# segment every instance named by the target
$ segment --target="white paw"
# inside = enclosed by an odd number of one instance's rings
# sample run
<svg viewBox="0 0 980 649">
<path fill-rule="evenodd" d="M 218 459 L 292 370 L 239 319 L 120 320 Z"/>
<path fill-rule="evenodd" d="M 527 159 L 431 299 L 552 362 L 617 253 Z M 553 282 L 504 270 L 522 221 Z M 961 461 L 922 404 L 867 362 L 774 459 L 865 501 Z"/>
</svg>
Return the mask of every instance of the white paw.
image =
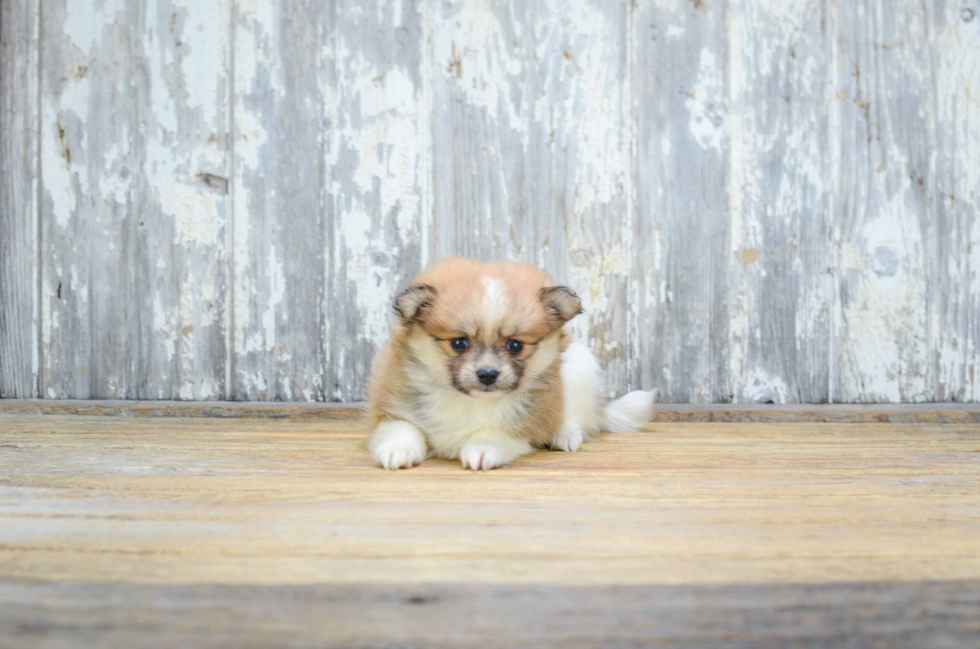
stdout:
<svg viewBox="0 0 980 649">
<path fill-rule="evenodd" d="M 466 444 L 460 452 L 460 458 L 463 468 L 486 471 L 503 465 L 506 460 L 504 450 L 498 446 L 490 444 Z"/>
<path fill-rule="evenodd" d="M 409 440 L 392 440 L 380 444 L 371 451 L 376 462 L 387 470 L 394 470 L 413 467 L 419 464 L 425 459 L 426 451 L 424 446 Z"/>
<path fill-rule="evenodd" d="M 582 431 L 578 428 L 570 426 L 564 426 L 556 435 L 551 445 L 551 449 L 569 452 L 574 452 L 578 450 L 583 441 L 583 436 Z"/>
</svg>

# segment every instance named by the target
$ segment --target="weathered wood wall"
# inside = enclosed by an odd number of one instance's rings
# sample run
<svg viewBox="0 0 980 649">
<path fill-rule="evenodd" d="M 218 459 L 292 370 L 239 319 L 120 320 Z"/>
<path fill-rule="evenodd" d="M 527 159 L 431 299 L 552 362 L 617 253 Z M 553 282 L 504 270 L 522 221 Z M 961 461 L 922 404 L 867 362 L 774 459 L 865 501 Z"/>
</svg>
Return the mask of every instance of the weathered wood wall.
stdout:
<svg viewBox="0 0 980 649">
<path fill-rule="evenodd" d="M 524 259 L 542 265 L 582 294 L 589 314 L 573 323 L 608 366 L 611 392 L 649 386 L 670 402 L 980 401 L 980 213 L 980 0 L 574 0 L 484 1 L 4 0 L 0 14 L 0 191 L 0 396 L 60 398 L 350 400 L 360 399 L 371 357 L 385 334 L 389 297 L 429 261 L 450 254 Z"/>
</svg>

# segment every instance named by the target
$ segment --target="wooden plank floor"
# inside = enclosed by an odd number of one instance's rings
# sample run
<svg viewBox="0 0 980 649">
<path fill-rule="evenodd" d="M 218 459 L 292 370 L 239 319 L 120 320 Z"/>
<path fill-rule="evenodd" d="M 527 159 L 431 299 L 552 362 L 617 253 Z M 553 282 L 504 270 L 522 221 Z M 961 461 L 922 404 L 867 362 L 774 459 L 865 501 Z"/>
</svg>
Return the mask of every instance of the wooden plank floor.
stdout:
<svg viewBox="0 0 980 649">
<path fill-rule="evenodd" d="M 467 473 L 454 462 L 431 461 L 409 471 L 387 473 L 372 466 L 359 423 L 353 419 L 149 418 L 0 414 L 0 646 L 705 646 L 743 647 L 784 646 L 980 647 L 980 425 L 973 423 L 652 423 L 640 434 L 601 437 L 574 454 L 538 452 L 492 473 Z"/>
</svg>

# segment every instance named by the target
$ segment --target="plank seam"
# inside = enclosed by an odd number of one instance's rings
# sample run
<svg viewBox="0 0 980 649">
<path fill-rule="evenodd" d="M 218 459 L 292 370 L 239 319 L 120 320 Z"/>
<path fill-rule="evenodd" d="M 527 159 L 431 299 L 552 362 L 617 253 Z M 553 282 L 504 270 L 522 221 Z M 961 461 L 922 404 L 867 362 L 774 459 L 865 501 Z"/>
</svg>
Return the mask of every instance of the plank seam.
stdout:
<svg viewBox="0 0 980 649">
<path fill-rule="evenodd" d="M 422 20 L 421 68 L 420 80 L 422 85 L 423 119 L 425 126 L 425 143 L 423 147 L 422 194 L 422 216 L 420 220 L 420 268 L 428 268 L 434 246 L 432 241 L 430 224 L 434 216 L 434 188 L 435 184 L 434 173 L 434 109 L 432 89 L 432 29 L 430 4 L 427 0 L 421 4 Z M 406 277 L 405 284 L 411 279 Z"/>
<path fill-rule="evenodd" d="M 235 109 L 236 76 L 235 61 L 236 33 L 236 0 L 231 0 L 229 4 L 228 72 L 229 76 L 227 103 L 228 135 L 228 153 L 229 169 L 228 211 L 226 216 L 225 237 L 226 258 L 225 269 L 226 276 L 225 289 L 225 339 L 224 395 L 227 400 L 233 400 L 234 326 L 235 261 L 234 238 L 235 208 L 235 182 L 236 170 L 235 143 L 237 132 Z"/>
<path fill-rule="evenodd" d="M 137 287 L 146 285 L 147 275 L 141 256 L 148 256 L 150 235 L 148 226 L 141 231 L 139 223 L 147 221 L 146 198 L 153 194 L 149 188 L 149 179 L 144 167 L 147 157 L 149 137 L 142 121 L 145 114 L 155 118 L 154 109 L 143 106 L 144 92 L 152 92 L 150 83 L 144 84 L 141 78 L 142 68 L 148 64 L 146 50 L 138 42 L 146 25 L 148 11 L 144 3 L 138 3 L 135 10 L 136 14 L 134 28 L 126 33 L 130 61 L 134 67 L 127 69 L 131 91 L 137 98 L 132 109 L 136 145 L 132 151 L 134 168 L 141 172 L 132 174 L 130 193 L 136 197 L 135 205 L 128 206 L 129 226 L 133 243 L 126 261 L 131 264 L 127 287 L 130 299 L 125 308 L 132 309 L 135 322 L 135 354 L 128 353 L 122 364 L 126 382 L 115 391 L 127 394 L 148 395 L 148 381 L 143 382 L 144 368 L 150 369 L 152 352 L 148 352 L 149 342 L 144 346 L 143 315 Z M 171 397 L 184 379 L 177 370 L 179 362 L 175 353 L 170 372 L 178 378 L 168 381 L 167 389 Z M 89 309 L 90 331 L 98 331 L 98 324 L 95 320 L 95 309 Z M 90 396 L 98 394 L 98 385 L 95 381 L 96 375 L 91 373 Z M 172 239 L 168 244 L 172 255 L 174 244 Z M 108 377 L 100 377 L 110 386 Z M 131 327 L 127 339 L 133 335 Z M 94 361 L 91 367 L 99 367 Z M 93 344 L 92 353 L 97 353 Z M 93 289 L 90 281 L 89 290 Z"/>
<path fill-rule="evenodd" d="M 932 117 L 928 122 L 929 142 L 928 140 L 929 161 L 928 166 L 930 199 L 927 204 L 930 211 L 927 221 L 931 231 L 930 242 L 931 266 L 928 270 L 927 280 L 931 289 L 927 293 L 928 306 L 927 319 L 927 329 L 931 355 L 933 377 L 931 398 L 938 400 L 947 400 L 944 390 L 941 395 L 942 374 L 940 358 L 941 348 L 938 321 L 945 309 L 946 296 L 937 293 L 937 289 L 943 285 L 941 281 L 940 238 L 940 189 L 937 176 L 937 144 L 939 124 L 938 85 L 939 72 L 937 62 L 939 44 L 936 32 L 935 7 L 929 8 L 929 3 L 922 3 L 927 33 L 927 43 L 930 55 L 930 63 L 929 67 Z"/>
<path fill-rule="evenodd" d="M 882 423 L 957 424 L 980 424 L 980 404 L 950 404 L 946 402 L 913 404 L 772 404 L 677 404 L 657 408 L 650 419 L 651 423 L 679 423 L 702 422 L 726 423 Z M 356 420 L 362 416 L 365 404 L 361 402 L 342 403 L 332 402 L 305 403 L 153 401 L 0 399 L 0 415 L 41 415 L 141 417 L 249 418 L 294 419 L 337 419 Z"/>
<path fill-rule="evenodd" d="M 37 24 L 35 28 L 37 56 L 36 120 L 35 147 L 35 181 L 36 189 L 34 210 L 35 214 L 36 236 L 35 254 L 36 264 L 36 282 L 34 299 L 32 305 L 34 313 L 36 338 L 33 352 L 34 396 L 40 398 L 43 394 L 43 374 L 44 358 L 42 322 L 43 310 L 42 292 L 43 288 L 42 239 L 43 234 L 42 211 L 43 182 L 42 175 L 42 133 L 43 123 L 42 100 L 43 66 L 42 30 L 43 20 L 43 2 L 38 0 L 36 18 Z"/>
<path fill-rule="evenodd" d="M 839 253 L 839 244 L 836 225 L 834 197 L 838 188 L 835 179 L 835 157 L 834 134 L 838 132 L 836 126 L 840 125 L 837 116 L 838 104 L 833 99 L 838 78 L 837 62 L 839 53 L 833 36 L 836 23 L 831 0 L 824 0 L 824 8 L 827 24 L 825 35 L 830 59 L 829 85 L 825 91 L 826 99 L 830 108 L 826 133 L 827 158 L 826 169 L 826 186 L 830 188 L 831 199 L 827 201 L 827 216 L 831 242 L 831 258 L 830 279 L 831 286 L 827 357 L 828 369 L 827 399 L 829 404 L 835 403 L 836 359 L 835 345 L 838 314 L 839 275 L 838 271 Z"/>
<path fill-rule="evenodd" d="M 626 214 L 627 270 L 626 311 L 627 334 L 626 353 L 626 392 L 633 391 L 634 350 L 636 333 L 636 328 L 633 324 L 633 302 L 630 298 L 634 281 L 635 251 L 635 222 L 636 216 L 635 203 L 638 198 L 635 194 L 637 184 L 634 179 L 635 163 L 634 154 L 638 146 L 638 131 L 637 118 L 633 109 L 634 44 L 635 0 L 629 0 L 626 9 L 626 81 L 624 91 L 625 96 L 624 109 L 625 113 L 624 120 L 628 127 L 626 154 Z"/>
</svg>

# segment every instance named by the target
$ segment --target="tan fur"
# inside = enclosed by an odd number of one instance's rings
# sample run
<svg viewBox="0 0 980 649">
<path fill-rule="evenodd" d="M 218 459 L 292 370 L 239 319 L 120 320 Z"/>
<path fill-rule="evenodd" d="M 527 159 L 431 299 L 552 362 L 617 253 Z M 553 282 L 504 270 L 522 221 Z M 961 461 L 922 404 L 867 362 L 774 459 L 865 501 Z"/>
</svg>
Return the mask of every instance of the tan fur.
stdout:
<svg viewBox="0 0 980 649">
<path fill-rule="evenodd" d="M 550 446 L 562 423 L 564 404 L 564 392 L 562 388 L 561 369 L 561 356 L 548 369 L 534 400 L 533 405 L 524 424 L 519 430 L 518 435 L 527 440 L 536 448 L 545 448 Z M 560 349 L 563 351 L 567 345 L 567 339 L 562 331 Z"/>
<path fill-rule="evenodd" d="M 482 262 L 461 258 L 451 258 L 440 262 L 417 276 L 411 285 L 429 285 L 438 291 L 431 315 L 425 320 L 424 329 L 431 335 L 444 338 L 453 332 L 447 329 L 448 323 L 459 320 L 472 325 L 479 330 L 478 339 L 486 340 L 496 332 L 487 331 L 480 318 L 478 297 L 483 295 L 482 277 L 490 277 L 500 280 L 509 293 L 510 301 L 515 310 L 507 321 L 527 339 L 540 339 L 549 332 L 552 326 L 548 319 L 545 308 L 539 298 L 540 289 L 556 284 L 547 274 L 532 266 L 515 262 Z"/>
<path fill-rule="evenodd" d="M 403 346 L 398 341 L 404 336 L 396 336 L 396 327 L 392 328 L 392 340 L 384 346 L 373 362 L 369 380 L 367 422 L 372 431 L 384 419 L 391 416 L 395 400 L 403 393 L 398 387 L 405 385 L 406 379 L 402 364 L 404 356 Z"/>
</svg>

